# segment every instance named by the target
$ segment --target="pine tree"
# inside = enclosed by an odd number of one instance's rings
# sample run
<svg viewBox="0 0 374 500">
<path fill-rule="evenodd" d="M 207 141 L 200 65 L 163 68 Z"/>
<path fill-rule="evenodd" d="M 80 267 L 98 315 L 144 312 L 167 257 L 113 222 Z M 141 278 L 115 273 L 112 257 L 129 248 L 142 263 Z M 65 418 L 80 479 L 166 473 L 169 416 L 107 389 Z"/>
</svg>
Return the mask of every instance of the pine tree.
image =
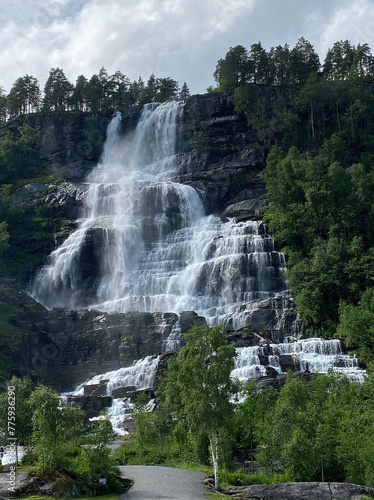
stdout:
<svg viewBox="0 0 374 500">
<path fill-rule="evenodd" d="M 44 93 L 45 95 L 43 103 L 44 110 L 67 110 L 70 99 L 73 93 L 74 87 L 68 80 L 65 75 L 63 70 L 59 68 L 52 68 L 44 88 Z"/>
</svg>

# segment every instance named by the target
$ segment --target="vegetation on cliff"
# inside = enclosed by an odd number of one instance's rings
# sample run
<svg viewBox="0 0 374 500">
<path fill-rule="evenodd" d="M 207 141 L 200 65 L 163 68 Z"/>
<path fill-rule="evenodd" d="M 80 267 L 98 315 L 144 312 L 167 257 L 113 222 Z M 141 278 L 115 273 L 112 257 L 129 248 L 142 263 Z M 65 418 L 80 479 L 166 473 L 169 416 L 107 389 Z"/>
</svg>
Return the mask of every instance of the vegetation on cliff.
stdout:
<svg viewBox="0 0 374 500">
<path fill-rule="evenodd" d="M 337 331 L 369 366 L 373 366 L 374 340 L 373 270 L 374 258 L 373 201 L 374 124 L 373 59 L 368 45 L 354 47 L 348 42 L 338 42 L 328 52 L 323 67 L 310 43 L 302 38 L 293 49 L 279 46 L 267 52 L 258 44 L 252 45 L 249 53 L 241 46 L 229 50 L 225 58 L 218 62 L 215 75 L 218 85 L 214 91 L 232 92 L 237 112 L 246 116 L 249 129 L 254 130 L 266 165 L 263 174 L 270 206 L 265 217 L 279 245 L 287 256 L 289 283 L 307 332 L 332 336 Z M 221 444 L 220 455 L 227 467 L 238 457 L 244 457 L 254 469 L 254 453 L 257 448 L 256 464 L 273 474 L 282 471 L 288 480 L 345 480 L 374 486 L 372 448 L 374 438 L 373 417 L 374 388 L 371 376 L 360 386 L 330 375 L 312 379 L 310 386 L 291 376 L 280 393 L 270 388 L 256 394 L 251 383 L 245 388 L 246 396 L 233 415 L 228 396 L 229 385 L 226 378 L 210 393 L 209 367 L 214 367 L 221 351 L 226 362 L 219 376 L 228 374 L 233 352 L 225 345 L 219 345 L 211 352 L 192 342 L 176 361 L 160 395 L 160 411 L 157 416 L 138 411 L 135 441 L 126 443 L 117 455 L 122 462 L 187 460 L 209 463 L 209 445 Z M 24 125 L 3 135 L 0 145 L 0 269 L 2 277 L 25 277 L 32 266 L 40 264 L 57 229 L 61 227 L 62 217 L 37 196 L 19 204 L 14 196 L 15 190 L 31 181 L 49 179 L 55 172 L 40 165 L 36 145 L 40 132 L 38 128 Z M 189 96 L 187 86 L 180 91 L 173 80 L 151 77 L 146 85 L 140 80 L 131 84 L 121 73 L 108 77 L 104 69 L 90 79 L 80 76 L 75 86 L 69 83 L 60 68 L 54 68 L 46 84 L 43 100 L 36 80 L 28 76 L 18 79 L 8 96 L 0 95 L 2 121 L 31 112 L 89 114 L 85 147 L 96 149 L 94 116 L 134 104 Z M 83 441 L 80 413 L 70 408 L 58 409 L 56 396 L 43 386 L 33 390 L 25 386 L 26 396 L 20 394 L 20 402 L 27 399 L 29 406 L 20 406 L 20 418 L 29 411 L 33 419 L 19 422 L 22 440 L 34 439 L 37 463 L 44 468 L 48 449 L 48 463 L 57 469 L 75 470 L 92 481 L 105 471 L 96 464 L 107 459 L 107 454 L 96 455 L 79 446 Z M 8 354 L 14 328 L 11 319 L 16 312 L 3 297 L 0 303 L 1 349 Z M 4 378 L 10 358 L 2 356 Z M 221 416 L 233 423 L 221 428 Z M 4 400 L 0 396 L 0 411 L 4 411 Z"/>
<path fill-rule="evenodd" d="M 354 46 L 348 41 L 339 41 L 329 50 L 322 66 L 312 45 L 302 37 L 294 48 L 277 46 L 266 53 L 260 43 L 252 45 L 249 52 L 241 46 L 234 47 L 218 62 L 215 77 L 218 84 L 216 90 L 233 91 L 237 111 L 244 113 L 263 147 L 266 164 L 263 174 L 270 207 L 264 215 L 274 237 L 286 255 L 290 288 L 295 296 L 297 308 L 303 319 L 306 331 L 314 335 L 333 335 L 341 321 L 338 331 L 350 348 L 358 347 L 358 352 L 368 365 L 372 365 L 374 338 L 369 328 L 361 333 L 351 333 L 350 327 L 360 313 L 371 310 L 365 297 L 372 293 L 374 248 L 373 218 L 374 94 L 372 86 L 374 59 L 367 44 Z"/>
</svg>

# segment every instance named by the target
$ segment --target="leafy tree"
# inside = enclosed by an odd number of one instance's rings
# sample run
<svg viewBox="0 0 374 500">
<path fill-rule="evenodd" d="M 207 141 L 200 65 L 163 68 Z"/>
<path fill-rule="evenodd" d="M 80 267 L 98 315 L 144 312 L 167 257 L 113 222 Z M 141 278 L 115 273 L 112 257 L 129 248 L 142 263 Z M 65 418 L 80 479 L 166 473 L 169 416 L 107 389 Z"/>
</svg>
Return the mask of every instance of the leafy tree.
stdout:
<svg viewBox="0 0 374 500">
<path fill-rule="evenodd" d="M 159 436 L 157 428 L 157 419 L 156 414 L 148 411 L 146 407 L 149 401 L 145 394 L 143 394 L 138 396 L 135 406 L 133 417 L 135 424 L 135 441 L 139 449 L 140 458 L 142 459 L 145 446 L 150 445 L 158 440 Z"/>
<path fill-rule="evenodd" d="M 169 363 L 169 368 L 161 383 L 161 392 L 166 404 L 173 404 L 175 415 L 184 426 L 195 436 L 208 437 L 213 465 L 215 480 L 215 487 L 219 490 L 219 480 L 218 475 L 220 456 L 220 447 L 222 437 L 229 427 L 233 417 L 233 406 L 231 399 L 236 390 L 230 375 L 234 363 L 235 347 L 226 343 L 221 326 L 217 325 L 213 327 L 195 325 L 186 336 L 186 346 L 182 348 L 177 358 Z"/>
<path fill-rule="evenodd" d="M 252 64 L 251 73 L 251 81 L 256 84 L 262 84 L 269 85 L 273 83 L 273 79 L 269 62 L 269 58 L 266 50 L 262 47 L 261 42 L 251 45 L 249 58 Z"/>
<path fill-rule="evenodd" d="M 119 109 L 124 106 L 134 104 L 134 100 L 130 92 L 131 83 L 129 78 L 119 71 L 118 71 L 113 75 L 111 75 L 109 79 L 110 99 L 111 104 L 114 109 Z"/>
<path fill-rule="evenodd" d="M 2 125 L 6 122 L 7 116 L 7 99 L 6 94 L 4 89 L 0 85 L 0 124 Z"/>
<path fill-rule="evenodd" d="M 3 183 L 13 182 L 22 177 L 27 178 L 27 176 L 33 173 L 37 161 L 35 148 L 35 144 L 39 135 L 39 127 L 33 128 L 28 125 L 24 125 L 17 128 L 18 136 L 8 130 L 0 144 L 0 182 Z"/>
<path fill-rule="evenodd" d="M 33 389 L 33 382 L 29 379 L 23 379 L 13 376 L 12 379 L 7 382 L 7 387 L 14 387 L 14 398 L 15 404 L 14 409 L 15 423 L 15 434 L 18 444 L 25 445 L 30 443 L 32 428 L 30 417 L 30 408 L 28 404 L 28 399 Z M 4 392 L 0 394 L 0 432 L 7 436 L 8 434 L 8 411 L 9 407 L 8 400 L 8 392 Z"/>
<path fill-rule="evenodd" d="M 139 77 L 139 79 L 134 81 L 131 86 L 130 93 L 134 104 L 138 104 L 142 102 L 144 102 L 146 89 L 145 91 L 145 84 L 141 77 Z"/>
<path fill-rule="evenodd" d="M 52 68 L 44 88 L 43 110 L 57 110 L 59 111 L 67 109 L 74 89 L 74 86 L 69 82 L 62 69 L 58 68 Z"/>
<path fill-rule="evenodd" d="M 69 453 L 68 444 L 72 439 L 76 439 L 82 432 L 82 412 L 77 408 L 68 407 L 62 408 L 60 405 L 60 399 L 58 395 L 52 392 L 52 390 L 42 385 L 38 385 L 31 395 L 29 399 L 32 415 L 31 419 L 33 427 L 33 432 L 32 437 L 39 465 L 45 470 L 68 470 L 72 465 L 72 458 Z"/>
<path fill-rule="evenodd" d="M 171 100 L 175 100 L 178 98 L 179 90 L 178 82 L 170 78 L 161 78 L 157 80 L 157 84 L 158 90 L 155 96 L 155 100 L 158 102 L 163 102 Z"/>
<path fill-rule="evenodd" d="M 114 459 L 111 454 L 111 450 L 107 445 L 112 443 L 115 437 L 110 421 L 103 415 L 97 420 L 91 423 L 88 435 L 82 437 L 82 432 L 80 436 L 80 441 L 85 443 L 84 448 L 80 447 L 79 454 L 77 454 L 76 462 L 75 466 L 76 470 L 83 479 L 89 483 L 97 483 L 100 477 L 105 477 L 110 480 L 117 474 Z M 117 489 L 115 483 L 114 488 Z"/>
<path fill-rule="evenodd" d="M 323 67 L 323 72 L 326 78 L 332 80 L 339 79 L 343 80 L 347 78 L 353 65 L 355 56 L 355 49 L 349 40 L 342 40 L 334 43 L 333 47 L 327 51 Z"/>
<path fill-rule="evenodd" d="M 155 102 L 156 101 L 156 97 L 158 90 L 158 83 L 155 75 L 153 74 L 152 73 L 148 80 L 144 90 L 144 96 L 142 101 L 139 102 L 142 104 L 146 103 Z"/>
<path fill-rule="evenodd" d="M 273 79 L 274 85 L 279 86 L 285 87 L 289 86 L 291 81 L 290 58 L 290 50 L 288 44 L 285 44 L 283 48 L 281 45 L 275 47 L 271 47 L 269 57 Z"/>
<path fill-rule="evenodd" d="M 311 74 L 315 74 L 319 71 L 320 65 L 318 54 L 314 50 L 313 45 L 303 37 L 301 37 L 293 48 L 290 53 L 290 65 L 291 81 L 293 88 L 302 87 L 307 81 Z"/>
<path fill-rule="evenodd" d="M 371 366 L 373 365 L 374 347 L 374 288 L 368 288 L 362 295 L 361 299 L 357 306 L 349 305 L 342 300 L 339 311 L 340 315 L 340 321 L 337 330 L 337 334 L 340 338 L 344 339 L 348 347 L 352 348 L 356 348 L 359 356 L 364 362 Z"/>
<path fill-rule="evenodd" d="M 77 79 L 70 101 L 73 108 L 82 111 L 86 111 L 88 103 L 88 80 L 84 75 L 80 75 Z"/>
</svg>

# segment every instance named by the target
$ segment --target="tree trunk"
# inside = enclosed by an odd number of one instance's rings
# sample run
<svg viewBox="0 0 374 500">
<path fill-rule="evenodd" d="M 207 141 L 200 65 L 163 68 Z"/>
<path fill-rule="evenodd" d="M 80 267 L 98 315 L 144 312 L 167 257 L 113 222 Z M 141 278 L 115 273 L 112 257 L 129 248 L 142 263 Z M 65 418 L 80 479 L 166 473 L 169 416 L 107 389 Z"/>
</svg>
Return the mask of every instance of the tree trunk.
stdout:
<svg viewBox="0 0 374 500">
<path fill-rule="evenodd" d="M 339 113 L 338 104 L 336 101 L 336 112 L 337 118 L 338 130 L 340 133 L 341 129 L 340 124 Z"/>
<path fill-rule="evenodd" d="M 209 437 L 211 450 L 213 467 L 214 474 L 215 488 L 218 492 L 220 489 L 218 472 L 219 452 L 219 434 L 217 430 L 216 432 L 215 441 L 214 443 L 213 435 L 211 433 Z"/>
</svg>

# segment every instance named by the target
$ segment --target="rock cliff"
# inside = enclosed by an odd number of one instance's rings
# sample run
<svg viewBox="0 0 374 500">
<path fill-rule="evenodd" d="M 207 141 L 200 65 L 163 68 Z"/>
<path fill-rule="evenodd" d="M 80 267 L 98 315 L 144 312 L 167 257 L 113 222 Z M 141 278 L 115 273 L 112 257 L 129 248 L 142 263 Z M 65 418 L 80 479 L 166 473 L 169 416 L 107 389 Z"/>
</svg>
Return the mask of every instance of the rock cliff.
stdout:
<svg viewBox="0 0 374 500">
<path fill-rule="evenodd" d="M 175 324 L 179 321 L 182 335 L 187 331 L 195 314 L 176 315 L 166 311 L 158 313 L 101 313 L 91 310 L 74 311 L 62 309 L 48 311 L 36 303 L 12 283 L 8 288 L 14 290 L 2 301 L 11 303 L 16 295 L 18 308 L 9 320 L 16 339 L 10 351 L 15 364 L 14 373 L 43 381 L 60 391 L 72 390 L 76 384 L 96 374 L 130 365 L 134 359 L 162 352 L 164 343 Z M 244 117 L 236 113 L 231 94 L 212 94 L 192 96 L 186 103 L 184 113 L 183 139 L 178 147 L 178 173 L 173 180 L 193 186 L 199 193 L 204 203 L 206 212 L 225 217 L 234 217 L 239 220 L 260 219 L 264 204 L 262 197 L 265 187 L 259 176 L 263 165 L 263 149 Z M 38 142 L 38 153 L 43 164 L 49 164 L 51 171 L 57 172 L 64 182 L 30 184 L 16 192 L 15 198 L 19 204 L 28 205 L 31 191 L 35 202 L 45 204 L 62 214 L 63 223 L 55 236 L 56 245 L 73 229 L 87 191 L 85 176 L 96 165 L 101 153 L 109 117 L 94 117 L 81 113 L 53 113 L 31 115 L 13 120 L 7 127 L 13 129 L 22 124 L 41 127 Z M 292 301 L 289 297 L 269 300 L 251 315 L 249 331 L 260 332 L 277 341 L 295 333 L 299 327 Z M 122 132 L 126 133 L 135 126 L 140 110 L 134 106 L 122 117 Z M 228 335 L 243 343 L 243 332 L 235 332 L 235 327 L 228 325 Z M 89 265 L 95 267 L 94 253 Z M 250 345 L 247 333 L 244 345 Z"/>
</svg>

